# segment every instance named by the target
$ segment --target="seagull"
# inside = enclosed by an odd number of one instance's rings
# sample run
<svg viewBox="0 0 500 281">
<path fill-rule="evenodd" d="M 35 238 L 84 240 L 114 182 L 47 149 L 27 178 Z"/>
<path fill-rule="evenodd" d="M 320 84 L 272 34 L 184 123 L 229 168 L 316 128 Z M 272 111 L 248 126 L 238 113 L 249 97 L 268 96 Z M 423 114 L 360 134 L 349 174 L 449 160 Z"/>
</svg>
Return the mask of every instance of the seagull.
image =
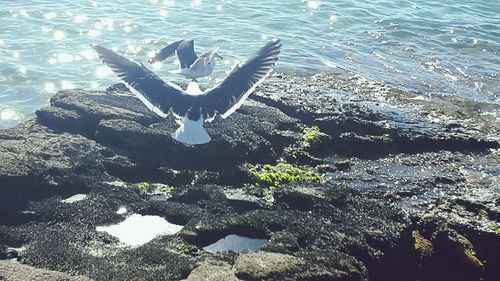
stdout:
<svg viewBox="0 0 500 281">
<path fill-rule="evenodd" d="M 280 39 L 274 39 L 260 49 L 242 64 L 236 64 L 233 68 L 221 82 L 212 88 L 202 92 L 197 83 L 192 80 L 185 91 L 175 84 L 161 79 L 143 64 L 139 64 L 102 46 L 94 45 L 94 49 L 102 60 L 125 84 L 150 110 L 164 118 L 173 113 L 180 126 L 172 135 L 174 139 L 187 145 L 196 145 L 210 142 L 211 138 L 203 127 L 203 121 L 211 122 L 218 113 L 222 118 L 226 118 L 239 108 L 256 87 L 270 75 L 277 61 L 281 46 Z"/>
<path fill-rule="evenodd" d="M 212 73 L 215 66 L 215 58 L 223 59 L 217 52 L 219 47 L 213 48 L 198 57 L 194 50 L 194 41 L 189 39 L 184 39 L 175 42 L 161 49 L 154 57 L 149 60 L 151 64 L 162 61 L 176 53 L 180 64 L 180 70 L 172 71 L 172 73 L 177 73 L 192 78 L 193 80 L 210 75 Z"/>
</svg>

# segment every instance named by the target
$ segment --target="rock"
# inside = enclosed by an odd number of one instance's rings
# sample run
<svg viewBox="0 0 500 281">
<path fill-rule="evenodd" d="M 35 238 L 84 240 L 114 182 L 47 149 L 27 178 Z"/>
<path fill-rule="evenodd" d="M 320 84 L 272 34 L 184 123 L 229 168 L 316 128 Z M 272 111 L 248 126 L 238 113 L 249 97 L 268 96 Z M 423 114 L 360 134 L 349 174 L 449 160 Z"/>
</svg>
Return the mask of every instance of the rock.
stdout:
<svg viewBox="0 0 500 281">
<path fill-rule="evenodd" d="M 296 141 L 299 135 L 289 134 L 287 130 L 296 130 L 296 120 L 287 116 L 278 110 L 253 101 L 246 101 L 247 105 L 225 120 L 218 118 L 213 122 L 204 124 L 213 141 L 205 145 L 188 147 L 172 139 L 171 134 L 179 127 L 172 116 L 164 120 L 154 115 L 137 99 L 129 92 L 121 87 L 113 87 L 104 92 L 79 90 L 61 91 L 51 99 L 51 107 L 37 111 L 37 116 L 40 123 L 56 130 L 82 134 L 104 145 L 125 150 L 133 161 L 152 168 L 167 165 L 173 168 L 208 170 L 224 170 L 232 165 L 246 161 L 251 162 L 273 162 L 286 146 Z M 227 161 L 214 161 L 213 157 L 214 153 Z M 189 161 L 195 155 L 199 161 Z"/>
<path fill-rule="evenodd" d="M 235 264 L 235 268 L 236 276 L 241 279 L 268 279 L 272 278 L 276 280 L 283 280 L 292 278 L 299 270 L 303 270 L 303 266 L 305 265 L 305 261 L 296 257 L 284 254 L 274 253 L 260 251 L 253 253 L 246 253 L 240 254 Z"/>
<path fill-rule="evenodd" d="M 195 225 L 188 224 L 180 235 L 186 241 L 199 247 L 204 247 L 230 234 L 237 234 L 248 237 L 259 238 L 270 238 L 270 242 L 261 249 L 270 252 L 280 252 L 288 255 L 292 251 L 299 256 L 308 253 L 306 261 L 309 272 L 301 272 L 303 279 L 289 279 L 292 280 L 316 280 L 305 276 L 328 276 L 328 278 L 353 278 L 353 280 L 366 279 L 368 275 L 366 267 L 373 270 L 391 265 L 392 259 L 397 259 L 401 251 L 398 244 L 400 237 L 409 223 L 403 214 L 362 196 L 351 189 L 327 185 L 322 188 L 311 186 L 309 188 L 288 186 L 282 191 L 276 192 L 273 210 L 265 209 L 249 210 L 241 215 L 229 205 L 230 201 L 219 198 L 216 202 L 205 200 L 202 205 L 199 201 L 195 204 L 203 209 L 203 214 Z M 312 260 L 312 256 L 328 258 L 333 261 L 342 260 L 344 263 L 325 262 L 323 266 L 318 266 L 319 262 Z M 395 278 L 402 275 L 405 269 L 392 271 L 389 275 Z"/>
<path fill-rule="evenodd" d="M 205 262 L 193 270 L 185 281 L 197 281 L 201 280 L 208 281 L 236 281 L 241 280 L 236 277 L 229 264 L 221 263 L 217 263 Z"/>
<path fill-rule="evenodd" d="M 65 133 L 56 133 L 32 121 L 27 122 L 15 128 L 4 131 L 0 137 L 0 156 L 2 160 L 0 164 L 0 213 L 9 213 L 22 209 L 26 202 L 43 198 L 56 194 L 75 194 L 82 191 L 89 190 L 91 186 L 103 181 L 106 177 L 104 167 L 101 161 L 107 150 L 95 142 L 80 135 Z M 9 218 L 2 216 L 0 221 Z"/>
<path fill-rule="evenodd" d="M 9 258 L 8 248 L 4 245 L 0 244 L 0 260 L 3 260 Z"/>
<path fill-rule="evenodd" d="M 250 97 L 255 100 L 279 109 L 289 116 L 301 120 L 306 126 L 318 126 L 320 130 L 330 136 L 329 140 L 315 145 L 310 148 L 313 155 L 324 155 L 328 153 L 333 153 L 341 155 L 368 158 L 380 157 L 392 153 L 413 153 L 442 150 L 461 151 L 484 151 L 490 148 L 500 148 L 498 134 L 487 135 L 480 131 L 474 126 L 461 126 L 450 133 L 448 123 L 458 124 L 453 120 L 448 120 L 444 118 L 435 123 L 435 116 L 418 110 L 414 107 L 386 102 L 382 103 L 378 100 L 371 100 L 369 95 L 380 96 L 381 91 L 387 91 L 385 87 L 375 88 L 364 88 L 362 83 L 353 92 L 351 79 L 342 80 L 341 75 L 334 78 L 327 75 L 316 75 L 312 77 L 301 77 L 293 75 L 281 74 L 279 78 L 272 79 L 266 84 L 265 91 L 258 91 Z M 283 78 L 292 83 L 282 84 Z"/>
<path fill-rule="evenodd" d="M 15 128 L 0 131 L 0 258 L 16 257 L 26 266 L 86 276 L 95 280 L 160 280 L 245 278 L 268 280 L 444 280 L 496 280 L 500 266 L 498 226 L 500 218 L 498 190 L 498 126 L 483 124 L 476 118 L 463 122 L 441 102 L 438 107 L 426 104 L 418 110 L 409 102 L 411 94 L 392 92 L 383 85 L 325 75 L 305 77 L 284 74 L 275 76 L 259 88 L 243 106 L 227 119 L 217 118 L 205 126 L 214 140 L 206 145 L 186 146 L 172 139 L 171 134 L 177 127 L 174 118 L 159 119 L 119 84 L 104 91 L 67 90 L 59 92 L 51 101 L 51 107 L 39 110 L 36 120 L 29 120 Z M 183 225 L 183 230 L 173 235 L 161 235 L 139 247 L 126 247 L 114 237 L 96 230 L 97 226 L 116 224 L 133 214 L 160 216 L 172 223 Z M 322 181 L 283 183 L 277 188 L 270 188 L 250 171 L 252 164 L 273 165 L 284 161 L 323 174 Z M 267 240 L 258 252 L 205 252 L 202 248 L 231 234 Z M 156 186 L 176 186 L 163 198 L 159 201 L 137 186 L 141 181 Z M 86 195 L 82 201 L 68 203 L 62 200 L 78 192 Z M 23 249 L 14 256 L 6 249 Z M 425 246 L 420 252 L 415 245 Z"/>
<path fill-rule="evenodd" d="M 118 119 L 135 120 L 147 126 L 161 119 L 150 111 L 131 93 L 127 91 L 116 91 L 115 89 L 105 92 L 95 91 L 91 92 L 78 89 L 74 90 L 69 90 L 59 91 L 56 95 L 51 98 L 51 107 L 45 108 L 37 111 L 37 116 L 40 123 L 51 128 L 84 134 L 90 136 L 95 132 L 96 127 L 100 120 L 113 119 Z"/>
<path fill-rule="evenodd" d="M 84 276 L 73 276 L 65 273 L 37 268 L 22 264 L 16 261 L 8 260 L 10 261 L 0 261 L 0 280 L 7 281 L 26 281 L 24 280 L 41 281 L 49 280 L 58 281 L 91 281 L 91 279 Z"/>
</svg>

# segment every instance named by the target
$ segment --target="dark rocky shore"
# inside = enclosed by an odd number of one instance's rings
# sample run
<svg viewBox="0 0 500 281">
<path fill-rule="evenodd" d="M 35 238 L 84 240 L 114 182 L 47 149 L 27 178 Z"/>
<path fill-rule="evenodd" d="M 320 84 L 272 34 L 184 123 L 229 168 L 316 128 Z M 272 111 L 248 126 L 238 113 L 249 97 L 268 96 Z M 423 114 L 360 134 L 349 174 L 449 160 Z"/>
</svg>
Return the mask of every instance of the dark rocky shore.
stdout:
<svg viewBox="0 0 500 281">
<path fill-rule="evenodd" d="M 500 280 L 500 124 L 480 114 L 479 109 L 460 100 L 420 99 L 421 95 L 400 91 L 343 74 L 302 77 L 277 73 L 260 87 L 238 111 L 226 119 L 218 118 L 205 126 L 214 140 L 208 144 L 188 148 L 169 137 L 178 126 L 173 118 L 163 120 L 152 113 L 119 84 L 102 92 L 79 90 L 61 91 L 52 98 L 50 107 L 39 110 L 36 118 L 0 133 L 0 280 L 416 280 Z M 117 224 L 131 214 L 155 215 L 185 227 L 177 234 L 160 236 L 139 247 L 125 246 L 108 233 L 95 231 L 97 226 Z M 210 253 L 202 248 L 229 234 L 268 239 L 268 243 L 257 251 Z M 153 200 L 150 187 L 157 183 L 174 187 L 160 190 L 165 200 Z M 73 204 L 61 200 L 80 192 L 88 196 Z M 127 207 L 127 214 L 116 213 L 120 207 Z"/>
</svg>

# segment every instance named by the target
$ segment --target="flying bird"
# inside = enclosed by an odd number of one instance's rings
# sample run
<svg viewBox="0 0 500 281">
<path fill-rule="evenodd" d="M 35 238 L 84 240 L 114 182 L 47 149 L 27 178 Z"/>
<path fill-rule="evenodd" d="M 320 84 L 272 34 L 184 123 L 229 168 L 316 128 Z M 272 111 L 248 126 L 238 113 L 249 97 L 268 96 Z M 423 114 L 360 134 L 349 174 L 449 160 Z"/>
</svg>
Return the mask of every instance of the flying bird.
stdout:
<svg viewBox="0 0 500 281">
<path fill-rule="evenodd" d="M 175 84 L 161 79 L 144 65 L 132 61 L 127 58 L 99 45 L 92 46 L 103 61 L 125 84 L 150 110 L 164 118 L 172 112 L 177 119 L 180 126 L 172 135 L 174 139 L 188 145 L 202 144 L 209 142 L 211 138 L 203 127 L 203 121 L 212 121 L 218 113 L 222 118 L 226 118 L 241 106 L 247 97 L 253 92 L 256 87 L 270 75 L 277 61 L 281 46 L 280 39 L 274 39 L 260 49 L 242 64 L 237 64 L 221 82 L 212 88 L 202 92 L 196 82 L 190 82 L 185 91 Z"/>
<path fill-rule="evenodd" d="M 155 56 L 149 60 L 150 64 L 160 62 L 170 57 L 175 54 L 177 54 L 180 66 L 180 70 L 171 72 L 183 75 L 193 79 L 209 76 L 213 72 L 215 65 L 215 58 L 223 59 L 217 52 L 219 47 L 213 48 L 198 57 L 194 50 L 194 41 L 189 39 L 184 39 L 175 42 L 165 47 L 158 52 L 157 52 Z"/>
</svg>

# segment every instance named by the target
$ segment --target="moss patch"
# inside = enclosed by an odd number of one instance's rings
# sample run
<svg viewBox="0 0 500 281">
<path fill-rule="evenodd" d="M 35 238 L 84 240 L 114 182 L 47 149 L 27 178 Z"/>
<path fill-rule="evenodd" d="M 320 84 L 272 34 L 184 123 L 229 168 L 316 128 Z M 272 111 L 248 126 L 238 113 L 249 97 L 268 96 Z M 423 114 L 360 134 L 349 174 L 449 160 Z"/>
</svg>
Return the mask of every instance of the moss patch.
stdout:
<svg viewBox="0 0 500 281">
<path fill-rule="evenodd" d="M 319 127 L 315 126 L 311 127 L 302 127 L 302 134 L 303 132 L 302 141 L 302 146 L 305 147 L 310 147 L 312 142 L 313 142 L 322 136 L 326 136 L 326 134 L 320 131 Z"/>
<path fill-rule="evenodd" d="M 500 225 L 498 224 L 492 224 L 491 227 L 491 231 L 492 229 L 495 233 L 500 235 Z"/>
<path fill-rule="evenodd" d="M 481 269 L 484 269 L 484 264 L 477 256 L 477 254 L 473 245 L 466 237 L 462 235 L 458 235 L 458 240 L 463 248 L 463 252 L 465 257 L 469 263 L 470 264 L 474 267 Z"/>
<path fill-rule="evenodd" d="M 151 189 L 151 184 L 147 182 L 139 182 L 141 183 L 137 183 L 137 188 L 141 190 L 147 191 Z"/>
<path fill-rule="evenodd" d="M 175 190 L 175 187 L 173 186 L 164 186 L 160 188 L 160 191 L 163 192 L 171 192 Z"/>
<path fill-rule="evenodd" d="M 482 261 L 477 257 L 475 251 L 474 251 L 471 249 L 466 249 L 464 252 L 465 256 L 469 262 L 469 263 L 475 267 L 482 269 L 484 269 L 484 265 Z"/>
<path fill-rule="evenodd" d="M 268 165 L 270 164 L 252 166 L 249 170 L 252 174 L 258 178 L 256 185 L 268 187 L 272 190 L 279 187 L 285 183 L 310 182 L 320 182 L 322 178 L 321 174 L 310 171 L 302 167 L 284 162 L 281 162 L 276 165 Z"/>
<path fill-rule="evenodd" d="M 186 245 L 181 245 L 178 249 L 179 253 L 188 255 L 189 254 L 190 254 L 195 251 L 196 251 L 196 248 Z"/>
<path fill-rule="evenodd" d="M 178 247 L 178 251 L 180 254 L 189 255 L 195 255 L 204 254 L 206 253 L 205 249 L 201 248 L 196 248 L 198 247 L 182 244 L 184 245 L 182 245 Z"/>
<path fill-rule="evenodd" d="M 431 256 L 433 252 L 433 245 L 431 241 L 422 236 L 422 234 L 418 231 L 420 230 L 413 230 L 412 232 L 412 236 L 414 239 L 414 246 L 415 250 L 421 254 L 423 256 Z"/>
</svg>

